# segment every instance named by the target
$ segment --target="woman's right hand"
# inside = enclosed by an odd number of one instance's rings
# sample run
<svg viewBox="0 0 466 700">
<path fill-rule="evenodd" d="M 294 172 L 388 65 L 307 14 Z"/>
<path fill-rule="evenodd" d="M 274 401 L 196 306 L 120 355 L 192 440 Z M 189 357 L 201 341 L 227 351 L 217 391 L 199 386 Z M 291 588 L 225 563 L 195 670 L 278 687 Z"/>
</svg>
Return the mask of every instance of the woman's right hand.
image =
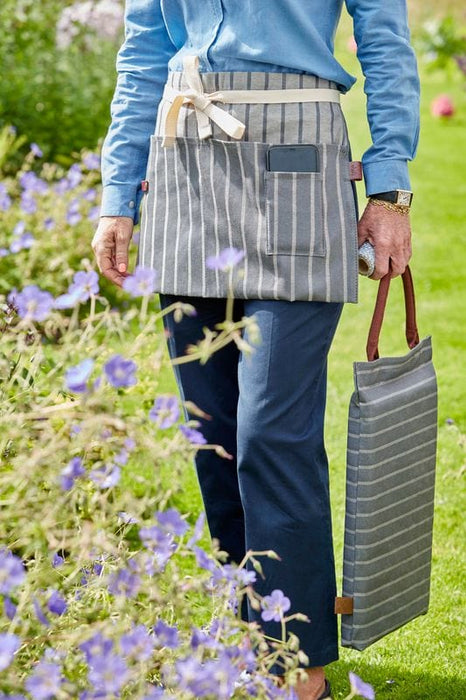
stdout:
<svg viewBox="0 0 466 700">
<path fill-rule="evenodd" d="M 99 222 L 98 227 L 93 237 L 91 245 L 96 257 L 98 267 L 101 273 L 112 282 L 121 287 L 124 280 L 128 275 L 128 250 L 132 235 L 134 225 L 133 218 L 122 216 L 101 216 Z"/>
</svg>

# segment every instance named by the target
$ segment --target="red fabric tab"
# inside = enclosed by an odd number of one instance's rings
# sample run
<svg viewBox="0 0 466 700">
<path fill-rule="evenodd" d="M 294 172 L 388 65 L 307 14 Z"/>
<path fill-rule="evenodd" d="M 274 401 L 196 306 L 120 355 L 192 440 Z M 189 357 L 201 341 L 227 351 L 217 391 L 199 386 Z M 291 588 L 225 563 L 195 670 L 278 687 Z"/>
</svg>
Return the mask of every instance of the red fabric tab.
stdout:
<svg viewBox="0 0 466 700">
<path fill-rule="evenodd" d="M 363 179 L 362 161 L 353 161 L 349 163 L 350 176 L 350 180 L 354 180 L 359 181 Z"/>
<path fill-rule="evenodd" d="M 148 191 L 149 187 L 149 182 L 146 180 L 142 180 L 141 183 L 141 190 L 144 192 Z"/>
</svg>

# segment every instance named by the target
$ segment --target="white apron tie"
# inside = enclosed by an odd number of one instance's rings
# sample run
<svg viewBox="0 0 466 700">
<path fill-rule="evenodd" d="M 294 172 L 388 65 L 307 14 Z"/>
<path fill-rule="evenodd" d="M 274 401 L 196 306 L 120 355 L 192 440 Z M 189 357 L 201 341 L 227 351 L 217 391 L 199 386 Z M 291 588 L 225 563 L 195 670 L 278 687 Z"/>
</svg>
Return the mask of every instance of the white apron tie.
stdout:
<svg viewBox="0 0 466 700">
<path fill-rule="evenodd" d="M 241 139 L 245 130 L 245 124 L 223 109 L 213 104 L 213 100 L 224 103 L 248 103 L 252 104 L 267 103 L 302 102 L 313 102 L 322 101 L 339 103 L 341 92 L 335 89 L 321 88 L 295 88 L 279 90 L 225 90 L 205 93 L 198 67 L 200 58 L 196 55 L 189 55 L 184 57 L 183 63 L 184 67 L 183 73 L 189 86 L 188 90 L 178 90 L 169 85 L 165 85 L 163 96 L 170 104 L 162 129 L 163 138 L 162 147 L 170 147 L 174 145 L 176 137 L 179 112 L 182 104 L 193 104 L 197 120 L 199 138 L 204 139 L 212 136 L 211 120 L 232 138 Z"/>
</svg>

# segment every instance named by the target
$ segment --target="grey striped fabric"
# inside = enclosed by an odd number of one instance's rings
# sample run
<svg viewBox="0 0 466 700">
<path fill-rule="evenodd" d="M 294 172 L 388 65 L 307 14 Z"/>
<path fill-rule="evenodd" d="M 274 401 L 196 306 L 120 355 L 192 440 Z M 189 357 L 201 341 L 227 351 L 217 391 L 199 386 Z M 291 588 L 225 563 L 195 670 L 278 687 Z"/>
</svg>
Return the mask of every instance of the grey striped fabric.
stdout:
<svg viewBox="0 0 466 700">
<path fill-rule="evenodd" d="M 353 614 L 341 617 L 341 645 L 361 650 L 419 615 L 427 612 L 429 601 L 433 522 L 437 429 L 437 385 L 432 359 L 431 337 L 426 337 L 405 356 L 397 358 L 380 358 L 371 362 L 354 362 L 355 390 L 350 402 L 347 459 L 347 480 L 343 580 L 343 596 L 353 597 Z"/>
<path fill-rule="evenodd" d="M 354 187 L 349 176 L 349 145 L 346 124 L 340 105 L 335 103 L 225 104 L 220 105 L 246 124 L 243 139 L 235 141 L 212 122 L 212 138 L 199 140 L 195 111 L 187 105 L 181 107 L 176 142 L 173 148 L 162 148 L 161 128 L 170 103 L 162 99 L 158 111 L 155 131 L 152 136 L 146 176 L 150 186 L 143 198 L 137 263 L 157 270 L 156 292 L 207 297 L 227 297 L 231 277 L 224 271 L 207 267 L 208 256 L 217 256 L 224 248 L 235 247 L 245 251 L 245 256 L 234 271 L 232 292 L 235 297 L 356 302 L 358 278 L 357 240 L 357 213 Z M 309 75 L 290 73 L 248 72 L 209 72 L 200 74 L 206 92 L 225 89 L 276 89 L 318 87 L 337 87 L 334 83 Z M 318 146 L 321 168 L 319 173 L 270 173 L 266 171 L 266 151 L 270 144 L 312 143 Z M 188 88 L 182 72 L 170 72 L 166 83 L 179 90 Z"/>
</svg>

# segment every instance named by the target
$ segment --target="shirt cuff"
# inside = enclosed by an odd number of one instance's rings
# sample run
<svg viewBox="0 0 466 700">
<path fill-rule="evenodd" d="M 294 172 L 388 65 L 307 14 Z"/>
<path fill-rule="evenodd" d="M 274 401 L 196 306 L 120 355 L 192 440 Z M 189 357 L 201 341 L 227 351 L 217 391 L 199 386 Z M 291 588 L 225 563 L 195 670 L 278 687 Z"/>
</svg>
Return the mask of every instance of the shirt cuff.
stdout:
<svg viewBox="0 0 466 700">
<path fill-rule="evenodd" d="M 125 216 L 133 219 L 135 225 L 139 222 L 139 207 L 143 193 L 140 187 L 136 187 L 129 185 L 105 185 L 102 190 L 102 194 L 100 212 L 100 216 Z"/>
<path fill-rule="evenodd" d="M 385 160 L 376 162 L 363 163 L 363 168 L 366 191 L 366 196 L 370 196 L 374 194 L 396 190 L 398 189 L 411 190 L 410 180 L 408 170 L 408 165 L 406 160 Z"/>
</svg>

